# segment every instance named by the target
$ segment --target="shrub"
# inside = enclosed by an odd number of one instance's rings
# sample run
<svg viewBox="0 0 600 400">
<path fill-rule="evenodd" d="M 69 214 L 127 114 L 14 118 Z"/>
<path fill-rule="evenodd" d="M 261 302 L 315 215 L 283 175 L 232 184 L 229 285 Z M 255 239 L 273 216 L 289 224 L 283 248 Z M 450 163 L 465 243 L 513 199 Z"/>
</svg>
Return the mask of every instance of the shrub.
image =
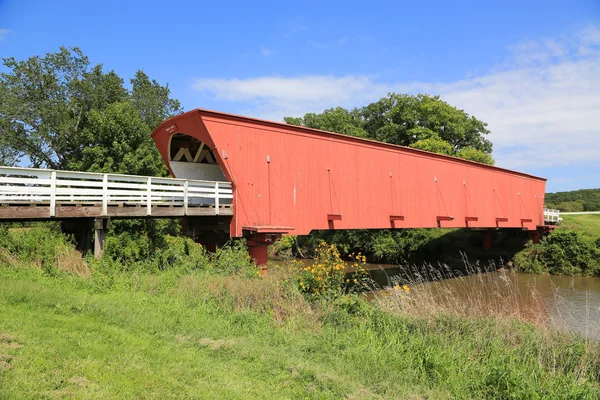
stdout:
<svg viewBox="0 0 600 400">
<path fill-rule="evenodd" d="M 60 232 L 56 224 L 43 224 L 36 223 L 32 224 L 8 226 L 4 224 L 0 225 L 0 247 L 4 251 L 3 262 L 10 264 L 19 263 L 31 265 L 41 269 L 48 275 L 52 275 L 57 271 L 64 271 L 74 273 L 78 275 L 87 275 L 89 271 L 87 265 L 81 256 L 75 249 L 72 239 Z"/>
<path fill-rule="evenodd" d="M 228 274 L 241 273 L 253 278 L 260 275 L 248 252 L 244 240 L 232 240 L 224 246 L 217 249 L 217 250 L 211 258 L 212 265 L 211 268 L 216 272 L 223 274 Z"/>
<path fill-rule="evenodd" d="M 295 263 L 298 273 L 298 283 L 300 291 L 313 298 L 334 299 L 339 297 L 348 292 L 360 292 L 369 282 L 369 276 L 365 267 L 367 258 L 359 253 L 357 255 L 351 254 L 353 272 L 346 274 L 346 265 L 342 260 L 339 251 L 335 245 L 330 245 L 325 242 L 321 242 L 315 251 L 316 255 L 313 264 L 307 265 L 300 263 Z"/>
<path fill-rule="evenodd" d="M 516 255 L 515 260 L 515 264 L 518 269 L 525 272 L 536 273 L 548 272 L 552 274 L 569 275 L 581 274 L 586 275 L 600 275 L 600 248 L 590 239 L 582 235 L 576 231 L 564 229 L 562 230 L 556 230 L 549 235 L 545 237 L 537 244 L 529 243 L 527 247 Z"/>
</svg>

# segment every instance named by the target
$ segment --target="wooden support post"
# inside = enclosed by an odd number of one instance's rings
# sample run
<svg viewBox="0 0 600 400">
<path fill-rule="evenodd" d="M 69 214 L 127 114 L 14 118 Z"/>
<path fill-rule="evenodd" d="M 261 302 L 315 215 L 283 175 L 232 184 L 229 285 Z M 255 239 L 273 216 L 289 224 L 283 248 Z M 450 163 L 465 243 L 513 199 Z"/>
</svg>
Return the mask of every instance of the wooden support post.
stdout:
<svg viewBox="0 0 600 400">
<path fill-rule="evenodd" d="M 104 250 L 106 236 L 106 232 L 109 228 L 109 219 L 103 218 L 96 218 L 94 222 L 94 233 L 95 231 L 94 240 L 94 254 L 95 258 L 99 259 L 102 257 Z"/>
</svg>

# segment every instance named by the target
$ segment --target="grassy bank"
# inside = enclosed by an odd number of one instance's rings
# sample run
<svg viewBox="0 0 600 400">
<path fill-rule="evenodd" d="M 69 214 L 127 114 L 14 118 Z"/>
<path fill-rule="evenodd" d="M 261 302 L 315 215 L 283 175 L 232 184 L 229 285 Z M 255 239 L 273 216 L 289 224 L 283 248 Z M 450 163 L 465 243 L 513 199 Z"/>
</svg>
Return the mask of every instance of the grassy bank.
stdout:
<svg viewBox="0 0 600 400">
<path fill-rule="evenodd" d="M 400 307 L 411 295 L 417 302 L 419 289 L 391 289 L 391 294 L 369 304 L 359 296 L 340 296 L 332 300 L 309 300 L 298 286 L 297 275 L 285 268 L 275 271 L 266 280 L 255 276 L 235 248 L 205 262 L 203 250 L 182 246 L 168 256 L 161 254 L 162 263 L 151 260 L 133 267 L 86 261 L 87 272 L 68 271 L 69 262 L 53 259 L 63 266 L 49 268 L 31 255 L 24 256 L 5 250 L 0 262 L 0 398 L 316 398 L 325 399 L 442 398 L 597 398 L 600 393 L 600 362 L 597 348 L 575 337 L 562 335 L 513 318 L 471 317 L 429 307 L 426 314 L 418 307 Z M 240 268 L 223 268 L 237 258 Z"/>
<path fill-rule="evenodd" d="M 562 215 L 563 220 L 558 229 L 567 229 L 576 230 L 589 237 L 595 239 L 600 237 L 600 214 L 586 214 L 582 215 Z"/>
</svg>

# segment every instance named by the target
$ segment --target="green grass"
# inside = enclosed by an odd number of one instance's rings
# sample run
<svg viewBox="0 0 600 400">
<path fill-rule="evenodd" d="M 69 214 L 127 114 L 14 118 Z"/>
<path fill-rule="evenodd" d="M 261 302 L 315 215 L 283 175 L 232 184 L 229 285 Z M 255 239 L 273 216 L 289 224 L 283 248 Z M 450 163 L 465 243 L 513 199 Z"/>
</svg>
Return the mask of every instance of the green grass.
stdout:
<svg viewBox="0 0 600 400">
<path fill-rule="evenodd" d="M 563 220 L 560 226 L 560 229 L 571 229 L 579 231 L 584 234 L 595 239 L 596 238 L 600 237 L 600 214 L 585 214 L 581 215 L 562 215 Z"/>
<path fill-rule="evenodd" d="M 282 274 L 266 279 L 171 271 L 150 273 L 123 272 L 111 275 L 110 285 L 100 272 L 81 279 L 62 272 L 49 276 L 40 269 L 4 265 L 0 270 L 0 398 L 143 398 L 270 399 L 299 398 L 333 399 L 422 398 L 599 398 L 599 363 L 597 350 L 576 338 L 555 334 L 518 321 L 440 316 L 436 318 L 394 314 L 352 298 L 333 304 L 309 305 Z"/>
</svg>

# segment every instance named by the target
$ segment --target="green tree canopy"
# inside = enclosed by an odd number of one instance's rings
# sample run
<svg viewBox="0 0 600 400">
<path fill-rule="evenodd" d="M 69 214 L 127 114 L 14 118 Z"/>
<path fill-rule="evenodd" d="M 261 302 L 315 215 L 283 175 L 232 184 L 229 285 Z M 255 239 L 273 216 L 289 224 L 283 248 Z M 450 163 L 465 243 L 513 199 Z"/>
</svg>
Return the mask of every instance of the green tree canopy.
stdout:
<svg viewBox="0 0 600 400">
<path fill-rule="evenodd" d="M 26 163 L 34 167 L 114 172 L 137 174 L 164 174 L 166 170 L 148 135 L 163 120 L 182 111 L 179 102 L 170 98 L 169 86 L 162 86 L 141 71 L 137 72 L 131 82 L 131 89 L 125 88 L 123 80 L 113 71 L 105 72 L 101 64 L 93 66 L 80 49 L 61 47 L 58 52 L 18 61 L 11 57 L 2 60 L 9 71 L 0 74 L 0 162 L 5 164 Z"/>
<path fill-rule="evenodd" d="M 326 110 L 320 114 L 309 113 L 300 118 L 284 117 L 286 123 L 337 132 L 420 149 L 463 158 L 493 165 L 492 150 L 492 143 L 484 137 L 488 134 L 487 124 L 441 100 L 439 96 L 398 94 L 392 93 L 380 100 L 361 108 L 346 110 L 340 107 Z"/>
</svg>

